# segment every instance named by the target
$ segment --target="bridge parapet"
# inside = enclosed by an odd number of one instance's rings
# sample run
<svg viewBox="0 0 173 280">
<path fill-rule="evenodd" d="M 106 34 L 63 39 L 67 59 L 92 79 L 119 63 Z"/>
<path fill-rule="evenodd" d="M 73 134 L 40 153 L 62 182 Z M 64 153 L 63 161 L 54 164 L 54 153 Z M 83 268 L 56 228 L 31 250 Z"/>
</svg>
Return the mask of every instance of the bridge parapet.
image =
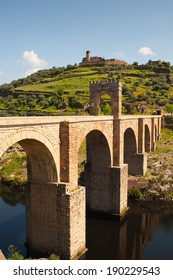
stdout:
<svg viewBox="0 0 173 280">
<path fill-rule="evenodd" d="M 118 87 L 121 82 L 118 80 L 110 80 L 112 81 L 108 80 L 103 80 L 101 81 L 90 81 L 90 85 L 93 89 L 95 88 L 97 89 L 99 87 L 106 87 L 104 86 L 110 87 L 112 86 L 113 87 L 117 86 Z"/>
</svg>

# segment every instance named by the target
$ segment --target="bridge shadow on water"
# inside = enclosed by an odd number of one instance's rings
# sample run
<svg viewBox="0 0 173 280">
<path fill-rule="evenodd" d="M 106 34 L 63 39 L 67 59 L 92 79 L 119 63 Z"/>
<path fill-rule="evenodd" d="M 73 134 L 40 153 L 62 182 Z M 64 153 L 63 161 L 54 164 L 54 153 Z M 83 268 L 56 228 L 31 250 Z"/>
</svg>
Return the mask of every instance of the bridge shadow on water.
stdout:
<svg viewBox="0 0 173 280">
<path fill-rule="evenodd" d="M 97 219 L 95 218 L 87 218 L 87 246 L 89 250 L 86 255 L 86 259 L 96 259 L 101 260 L 108 259 L 112 260 L 119 259 L 140 259 L 143 251 L 148 242 L 151 238 L 153 231 L 157 228 L 159 221 L 158 215 L 151 215 L 146 213 L 140 214 L 135 214 L 129 213 L 123 220 L 119 221 Z"/>
</svg>

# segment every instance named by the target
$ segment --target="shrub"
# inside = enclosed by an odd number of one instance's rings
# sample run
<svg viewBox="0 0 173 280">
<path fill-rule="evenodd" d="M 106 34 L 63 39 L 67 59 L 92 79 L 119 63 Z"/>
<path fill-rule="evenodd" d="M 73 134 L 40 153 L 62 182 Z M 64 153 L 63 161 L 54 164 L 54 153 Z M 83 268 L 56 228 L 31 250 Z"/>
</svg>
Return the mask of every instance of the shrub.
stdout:
<svg viewBox="0 0 173 280">
<path fill-rule="evenodd" d="M 60 260 L 60 256 L 57 255 L 53 253 L 49 256 L 49 258 L 47 259 L 52 260 Z"/>
<path fill-rule="evenodd" d="M 22 260 L 25 258 L 19 253 L 21 252 L 16 249 L 18 248 L 13 245 L 10 245 L 8 248 L 8 260 Z"/>
<path fill-rule="evenodd" d="M 136 199 L 142 199 L 143 198 L 143 194 L 139 188 L 135 187 L 131 188 L 133 189 L 129 189 L 128 194 L 129 198 Z"/>
</svg>

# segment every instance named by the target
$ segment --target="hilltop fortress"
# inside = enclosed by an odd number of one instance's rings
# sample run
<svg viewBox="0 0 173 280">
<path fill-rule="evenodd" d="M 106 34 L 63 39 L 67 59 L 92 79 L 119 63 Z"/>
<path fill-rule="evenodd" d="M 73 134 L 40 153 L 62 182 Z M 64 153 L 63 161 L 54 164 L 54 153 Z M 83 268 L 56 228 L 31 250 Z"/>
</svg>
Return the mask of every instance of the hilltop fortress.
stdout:
<svg viewBox="0 0 173 280">
<path fill-rule="evenodd" d="M 83 58 L 81 63 L 78 65 L 83 66 L 96 66 L 100 65 L 98 66 L 109 65 L 120 65 L 127 66 L 128 64 L 128 63 L 122 60 L 114 59 L 116 58 L 109 59 L 105 59 L 101 57 L 96 56 L 92 57 L 91 54 L 90 50 L 86 51 L 86 57 Z"/>
</svg>

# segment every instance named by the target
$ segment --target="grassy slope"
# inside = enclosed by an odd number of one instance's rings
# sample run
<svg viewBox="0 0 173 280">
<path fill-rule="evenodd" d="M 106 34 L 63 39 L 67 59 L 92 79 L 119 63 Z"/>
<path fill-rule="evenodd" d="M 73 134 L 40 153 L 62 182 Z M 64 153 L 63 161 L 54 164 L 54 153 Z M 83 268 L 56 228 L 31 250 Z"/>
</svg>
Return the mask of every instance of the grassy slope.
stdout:
<svg viewBox="0 0 173 280">
<path fill-rule="evenodd" d="M 166 75 L 162 74 L 157 74 L 151 70 L 139 70 L 122 68 L 121 70 L 118 70 L 114 67 L 77 67 L 74 69 L 67 69 L 58 74 L 46 78 L 42 77 L 25 85 L 15 87 L 13 90 L 13 96 L 12 100 L 6 102 L 7 97 L 0 102 L 0 109 L 2 110 L 6 109 L 16 111 L 36 111 L 48 113 L 82 114 L 86 113 L 86 107 L 88 106 L 89 98 L 89 85 L 90 81 L 98 81 L 106 79 L 121 79 L 123 86 L 123 99 L 124 113 L 144 113 L 141 109 L 143 107 L 145 113 L 152 113 L 157 107 L 162 106 L 166 109 L 166 104 L 172 103 L 173 97 L 173 87 L 170 87 L 167 81 Z M 109 98 L 102 98 L 102 107 L 101 109 L 103 114 L 107 114 L 111 111 L 104 108 L 109 106 Z M 20 100 L 21 94 L 27 96 L 26 104 L 21 104 Z M 58 93 L 58 103 L 54 102 L 54 94 Z M 43 100 L 39 101 L 39 94 L 42 94 Z M 18 114 L 15 111 L 14 114 Z"/>
</svg>

